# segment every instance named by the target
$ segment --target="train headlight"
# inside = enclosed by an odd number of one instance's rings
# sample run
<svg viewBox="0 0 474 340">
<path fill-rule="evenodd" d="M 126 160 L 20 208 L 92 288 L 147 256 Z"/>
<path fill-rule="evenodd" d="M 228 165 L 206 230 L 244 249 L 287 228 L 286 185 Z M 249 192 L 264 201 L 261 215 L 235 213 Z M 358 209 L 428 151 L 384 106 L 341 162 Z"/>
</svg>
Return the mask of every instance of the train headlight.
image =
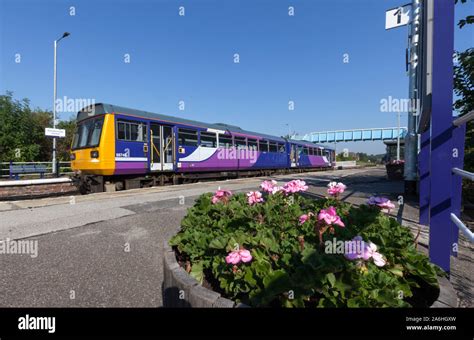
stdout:
<svg viewBox="0 0 474 340">
<path fill-rule="evenodd" d="M 91 154 L 91 158 L 99 158 L 99 152 L 97 151 L 91 151 L 90 156 Z"/>
<path fill-rule="evenodd" d="M 71 153 L 70 156 L 70 160 L 73 161 L 76 159 L 76 155 L 73 153 Z"/>
</svg>

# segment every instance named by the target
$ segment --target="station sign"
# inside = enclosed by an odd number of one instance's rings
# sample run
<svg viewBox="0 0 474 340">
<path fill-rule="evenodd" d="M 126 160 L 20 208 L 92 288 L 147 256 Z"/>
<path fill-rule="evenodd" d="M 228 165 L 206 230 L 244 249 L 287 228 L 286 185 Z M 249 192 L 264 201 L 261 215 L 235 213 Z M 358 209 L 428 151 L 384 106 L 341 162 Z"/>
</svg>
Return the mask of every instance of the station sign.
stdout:
<svg viewBox="0 0 474 340">
<path fill-rule="evenodd" d="M 412 8 L 411 9 L 411 4 L 407 4 L 393 9 L 386 10 L 386 15 L 385 28 L 386 30 L 396 28 L 407 25 L 410 21 L 411 12 Z"/>
<path fill-rule="evenodd" d="M 45 135 L 50 137 L 54 137 L 63 138 L 66 136 L 66 131 L 65 129 L 61 129 L 45 128 Z"/>
</svg>

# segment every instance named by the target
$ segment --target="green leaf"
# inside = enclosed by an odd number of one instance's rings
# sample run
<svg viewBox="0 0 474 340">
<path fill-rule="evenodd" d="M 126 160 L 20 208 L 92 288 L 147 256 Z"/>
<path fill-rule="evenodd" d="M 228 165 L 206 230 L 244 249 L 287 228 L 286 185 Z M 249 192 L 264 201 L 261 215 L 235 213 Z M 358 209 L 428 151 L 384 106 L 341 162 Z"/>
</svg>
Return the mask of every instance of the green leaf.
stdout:
<svg viewBox="0 0 474 340">
<path fill-rule="evenodd" d="M 215 238 L 209 243 L 208 247 L 214 249 L 225 249 L 227 244 L 228 238 L 224 237 L 218 237 L 220 238 Z"/>
<path fill-rule="evenodd" d="M 331 286 L 332 287 L 336 286 L 335 285 L 336 279 L 334 274 L 332 273 L 328 273 L 326 276 L 327 279 Z"/>
<path fill-rule="evenodd" d="M 203 262 L 201 261 L 197 262 L 192 265 L 190 275 L 194 278 L 201 284 L 202 284 L 204 279 L 203 266 Z"/>
<path fill-rule="evenodd" d="M 249 267 L 246 271 L 244 278 L 247 283 L 252 286 L 256 286 L 257 285 L 257 281 L 254 279 L 252 271 Z"/>
<path fill-rule="evenodd" d="M 403 270 L 398 267 L 392 267 L 394 268 L 389 268 L 388 271 L 400 277 L 403 277 Z"/>
<path fill-rule="evenodd" d="M 347 307 L 351 308 L 355 308 L 359 307 L 359 304 L 356 299 L 352 298 L 348 300 L 347 301 Z"/>
</svg>

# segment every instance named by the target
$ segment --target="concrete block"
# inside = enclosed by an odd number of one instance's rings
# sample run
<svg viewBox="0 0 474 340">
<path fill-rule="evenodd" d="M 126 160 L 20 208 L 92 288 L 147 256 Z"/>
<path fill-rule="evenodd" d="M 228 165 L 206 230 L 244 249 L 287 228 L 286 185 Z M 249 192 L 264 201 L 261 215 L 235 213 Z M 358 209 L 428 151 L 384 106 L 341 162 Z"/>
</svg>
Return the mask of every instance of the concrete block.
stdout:
<svg viewBox="0 0 474 340">
<path fill-rule="evenodd" d="M 215 302 L 212 307 L 219 308 L 233 308 L 235 305 L 235 303 L 231 300 L 221 297 L 219 297 Z"/>
<path fill-rule="evenodd" d="M 193 286 L 190 292 L 190 297 L 189 302 L 192 307 L 197 308 L 209 308 L 213 307 L 217 300 L 220 298 L 220 294 L 208 289 L 207 289 L 200 285 L 195 285 L 197 286 Z"/>
</svg>

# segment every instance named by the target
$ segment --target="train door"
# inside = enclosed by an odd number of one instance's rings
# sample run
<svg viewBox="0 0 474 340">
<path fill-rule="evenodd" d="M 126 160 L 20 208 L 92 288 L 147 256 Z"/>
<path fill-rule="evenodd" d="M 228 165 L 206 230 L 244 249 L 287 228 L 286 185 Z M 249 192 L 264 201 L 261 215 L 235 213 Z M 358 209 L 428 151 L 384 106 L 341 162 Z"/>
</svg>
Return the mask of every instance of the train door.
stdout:
<svg viewBox="0 0 474 340">
<path fill-rule="evenodd" d="M 150 126 L 150 139 L 151 143 L 150 158 L 150 171 L 166 171 L 173 170 L 174 158 L 174 147 L 173 128 L 170 126 L 151 123 Z"/>
<path fill-rule="evenodd" d="M 298 165 L 298 152 L 297 147 L 295 144 L 291 144 L 290 155 L 290 156 L 291 167 L 297 167 Z"/>
<path fill-rule="evenodd" d="M 174 147 L 173 128 L 170 126 L 162 126 L 162 143 L 163 147 L 162 151 L 163 157 L 163 170 L 173 170 L 174 158 L 174 152 L 175 148 Z"/>
</svg>

